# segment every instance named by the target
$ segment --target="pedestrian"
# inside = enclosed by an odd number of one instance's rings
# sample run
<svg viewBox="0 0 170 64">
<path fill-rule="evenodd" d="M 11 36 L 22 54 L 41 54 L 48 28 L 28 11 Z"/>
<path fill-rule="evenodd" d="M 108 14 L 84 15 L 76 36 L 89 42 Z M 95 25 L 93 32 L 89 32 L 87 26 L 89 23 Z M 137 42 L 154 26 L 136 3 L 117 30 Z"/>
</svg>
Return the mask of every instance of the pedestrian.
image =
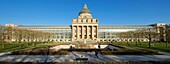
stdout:
<svg viewBox="0 0 170 64">
<path fill-rule="evenodd" d="M 100 50 L 100 44 L 99 42 L 98 47 Z"/>
<path fill-rule="evenodd" d="M 95 53 L 96 58 L 98 58 L 98 52 L 96 50 Z"/>
</svg>

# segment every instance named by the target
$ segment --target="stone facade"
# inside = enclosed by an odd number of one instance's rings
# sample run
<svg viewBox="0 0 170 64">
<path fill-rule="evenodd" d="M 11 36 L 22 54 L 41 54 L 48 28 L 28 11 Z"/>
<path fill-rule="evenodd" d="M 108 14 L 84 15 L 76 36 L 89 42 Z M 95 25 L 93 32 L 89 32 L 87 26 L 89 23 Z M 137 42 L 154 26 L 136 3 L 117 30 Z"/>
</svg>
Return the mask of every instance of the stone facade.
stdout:
<svg viewBox="0 0 170 64">
<path fill-rule="evenodd" d="M 93 19 L 91 12 L 89 11 L 86 5 L 87 4 L 85 4 L 82 10 L 81 10 L 77 19 L 73 19 L 72 22 L 72 41 L 85 40 L 85 39 L 88 40 L 97 40 L 98 38 L 98 19 Z"/>
</svg>

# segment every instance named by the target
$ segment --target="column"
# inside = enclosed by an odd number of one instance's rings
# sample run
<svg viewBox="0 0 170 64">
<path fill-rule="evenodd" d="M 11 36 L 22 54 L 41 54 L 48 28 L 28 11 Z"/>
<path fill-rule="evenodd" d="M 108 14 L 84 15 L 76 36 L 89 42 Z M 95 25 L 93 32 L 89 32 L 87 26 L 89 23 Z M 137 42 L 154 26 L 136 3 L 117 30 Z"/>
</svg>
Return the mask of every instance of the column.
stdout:
<svg viewBox="0 0 170 64">
<path fill-rule="evenodd" d="M 77 32 L 76 35 L 77 35 L 76 39 L 78 39 L 78 34 L 79 36 L 78 31 L 78 24 L 77 26 L 77 30 L 76 28 Z"/>
<path fill-rule="evenodd" d="M 96 37 L 98 40 L 98 24 L 96 27 Z"/>
<path fill-rule="evenodd" d="M 86 32 L 87 36 L 87 39 L 89 39 L 89 26 L 87 24 L 87 34 Z"/>
<path fill-rule="evenodd" d="M 84 26 L 82 24 L 82 39 L 84 39 Z"/>
<path fill-rule="evenodd" d="M 74 39 L 74 26 L 72 24 L 72 39 Z"/>
<path fill-rule="evenodd" d="M 92 24 L 91 31 L 92 41 L 94 38 L 94 26 Z"/>
<path fill-rule="evenodd" d="M 78 27 L 79 31 L 78 29 L 79 34 L 79 38 L 80 40 L 81 30 L 81 26 Z"/>
</svg>

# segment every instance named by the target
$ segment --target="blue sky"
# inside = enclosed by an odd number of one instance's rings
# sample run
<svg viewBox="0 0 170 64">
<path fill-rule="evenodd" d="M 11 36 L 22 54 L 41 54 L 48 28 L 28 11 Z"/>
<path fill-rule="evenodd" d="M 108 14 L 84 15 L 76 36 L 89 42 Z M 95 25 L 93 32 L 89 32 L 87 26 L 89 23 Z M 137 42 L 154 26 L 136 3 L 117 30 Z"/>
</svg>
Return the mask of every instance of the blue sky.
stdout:
<svg viewBox="0 0 170 64">
<path fill-rule="evenodd" d="M 86 3 L 90 11 L 92 12 L 93 18 L 98 18 L 99 20 L 99 24 L 102 25 L 111 24 L 115 25 L 134 24 L 143 24 L 148 25 L 146 24 L 161 23 L 166 23 L 170 24 L 170 0 L 0 0 L 0 23 L 1 25 L 8 24 L 19 24 L 44 25 L 42 24 L 49 25 L 70 25 L 72 20 L 72 18 L 77 18 L 78 16 L 79 11 L 81 10 L 84 4 L 85 3 Z"/>
</svg>

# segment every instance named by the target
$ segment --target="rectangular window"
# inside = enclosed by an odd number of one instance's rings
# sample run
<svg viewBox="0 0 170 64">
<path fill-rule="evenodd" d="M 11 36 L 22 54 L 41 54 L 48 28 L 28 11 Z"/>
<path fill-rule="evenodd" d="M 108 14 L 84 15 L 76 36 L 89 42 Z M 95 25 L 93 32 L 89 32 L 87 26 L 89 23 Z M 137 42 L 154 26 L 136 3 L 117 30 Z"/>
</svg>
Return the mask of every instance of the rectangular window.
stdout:
<svg viewBox="0 0 170 64">
<path fill-rule="evenodd" d="M 63 38 L 63 36 L 60 37 Z"/>
<path fill-rule="evenodd" d="M 89 35 L 90 38 L 93 38 L 91 37 L 93 36 Z"/>
<path fill-rule="evenodd" d="M 80 21 L 83 22 L 83 19 Z"/>
<path fill-rule="evenodd" d="M 81 37 L 83 36 L 79 35 L 80 38 L 83 38 Z"/>
</svg>

